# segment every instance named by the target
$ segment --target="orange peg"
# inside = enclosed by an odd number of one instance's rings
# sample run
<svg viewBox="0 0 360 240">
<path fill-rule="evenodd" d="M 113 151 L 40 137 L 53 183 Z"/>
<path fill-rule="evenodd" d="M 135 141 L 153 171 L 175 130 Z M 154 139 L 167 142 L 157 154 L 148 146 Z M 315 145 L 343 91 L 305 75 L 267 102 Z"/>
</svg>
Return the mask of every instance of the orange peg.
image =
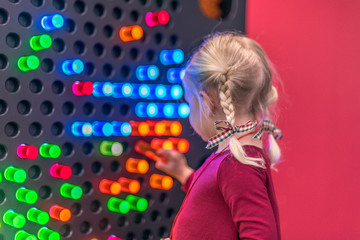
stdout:
<svg viewBox="0 0 360 240">
<path fill-rule="evenodd" d="M 125 42 L 137 40 L 141 39 L 143 36 L 143 32 L 142 28 L 138 25 L 133 25 L 135 26 L 126 26 L 121 28 L 119 33 L 121 40 Z"/>
<path fill-rule="evenodd" d="M 154 133 L 155 133 L 154 135 L 158 136 L 162 136 L 166 135 L 166 127 L 165 123 L 161 121 L 162 122 L 157 122 L 154 126 Z"/>
<path fill-rule="evenodd" d="M 182 130 L 182 126 L 180 122 L 176 121 L 173 121 L 164 120 L 160 121 L 146 121 L 152 123 L 149 123 L 150 129 L 150 134 L 148 135 L 157 136 L 177 136 L 181 134 Z M 153 130 L 152 128 L 153 125 Z"/>
<path fill-rule="evenodd" d="M 120 183 L 118 183 L 118 182 L 106 179 L 104 179 L 100 181 L 99 188 L 100 192 L 108 194 L 117 195 L 121 192 L 122 189 Z"/>
<path fill-rule="evenodd" d="M 173 180 L 171 177 L 164 175 L 156 174 L 152 174 L 149 182 L 151 187 L 154 188 L 166 190 L 172 189 L 171 188 L 173 185 Z"/>
<path fill-rule="evenodd" d="M 169 160 L 157 154 L 156 153 L 156 149 L 153 149 L 150 145 L 150 144 L 142 140 L 138 140 L 135 146 L 135 151 L 137 151 L 139 153 L 144 155 L 150 159 L 156 161 L 161 161 L 165 163 Z"/>
<path fill-rule="evenodd" d="M 169 120 L 155 121 L 147 120 L 146 122 L 142 122 L 132 121 L 129 122 L 132 128 L 132 131 L 131 136 L 178 136 L 181 134 L 182 130 L 182 126 L 180 122 L 176 121 L 167 121 Z"/>
<path fill-rule="evenodd" d="M 150 130 L 149 135 L 150 136 L 163 136 L 165 132 L 165 124 L 160 121 L 151 121 L 149 120 L 145 122 L 149 125 Z"/>
<path fill-rule="evenodd" d="M 50 209 L 49 214 L 51 218 L 64 222 L 70 220 L 71 216 L 71 211 L 68 209 L 57 205 L 53 205 Z"/>
<path fill-rule="evenodd" d="M 132 131 L 130 135 L 133 136 L 148 136 L 150 131 L 150 127 L 149 127 L 148 123 L 144 122 L 130 121 L 129 124 L 131 125 Z"/>
<path fill-rule="evenodd" d="M 179 138 L 175 138 L 161 139 L 155 138 L 151 140 L 150 146 L 155 149 L 159 149 L 163 148 L 165 149 L 174 150 L 178 151 L 182 153 L 186 153 L 189 149 L 189 142 L 185 139 Z"/>
<path fill-rule="evenodd" d="M 169 138 L 168 140 L 172 141 L 174 145 L 174 148 L 178 151 L 182 153 L 184 153 L 188 152 L 189 148 L 189 144 L 188 140 L 181 138 Z"/>
<path fill-rule="evenodd" d="M 139 181 L 122 177 L 120 177 L 118 181 L 121 185 L 122 190 L 125 192 L 131 193 L 133 194 L 138 193 L 140 189 L 140 185 Z"/>
<path fill-rule="evenodd" d="M 163 143 L 166 139 L 153 138 L 150 143 L 150 146 L 154 149 L 159 149 L 163 148 Z"/>
<path fill-rule="evenodd" d="M 148 162 L 146 160 L 142 159 L 129 158 L 126 162 L 126 166 L 125 167 L 128 172 L 144 174 L 148 172 L 149 166 Z"/>
<path fill-rule="evenodd" d="M 162 148 L 172 150 L 176 150 L 176 149 L 173 142 L 171 140 L 167 139 L 163 141 Z"/>
<path fill-rule="evenodd" d="M 170 133 L 166 135 L 176 136 L 179 136 L 181 134 L 182 130 L 182 126 L 180 122 L 176 121 L 167 121 L 169 122 L 167 126 L 167 129 L 168 127 Z"/>
</svg>

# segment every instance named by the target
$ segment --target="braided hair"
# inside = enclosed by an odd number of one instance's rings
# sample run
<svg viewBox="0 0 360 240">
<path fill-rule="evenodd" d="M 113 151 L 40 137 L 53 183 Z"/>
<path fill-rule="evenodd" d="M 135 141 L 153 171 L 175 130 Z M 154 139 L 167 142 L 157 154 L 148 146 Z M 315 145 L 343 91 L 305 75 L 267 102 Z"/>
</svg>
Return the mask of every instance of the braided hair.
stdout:
<svg viewBox="0 0 360 240">
<path fill-rule="evenodd" d="M 229 77 L 230 79 L 229 73 L 232 67 L 228 67 L 219 77 L 219 85 L 218 90 L 219 92 L 220 104 L 222 107 L 226 117 L 226 120 L 230 122 L 231 126 L 235 124 L 235 110 L 234 106 L 232 102 L 231 92 L 229 86 Z M 263 158 L 251 158 L 247 156 L 242 146 L 235 136 L 236 135 L 232 135 L 230 139 L 230 151 L 234 154 L 235 158 L 244 164 L 251 165 L 258 167 L 265 168 L 265 162 Z M 260 160 L 260 164 L 256 163 Z"/>
</svg>

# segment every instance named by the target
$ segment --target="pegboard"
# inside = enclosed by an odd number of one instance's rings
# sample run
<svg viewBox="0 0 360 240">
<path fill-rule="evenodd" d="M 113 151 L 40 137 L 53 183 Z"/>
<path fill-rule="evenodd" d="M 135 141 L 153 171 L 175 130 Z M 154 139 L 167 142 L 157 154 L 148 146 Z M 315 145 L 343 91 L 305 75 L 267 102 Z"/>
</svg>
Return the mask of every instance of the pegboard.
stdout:
<svg viewBox="0 0 360 240">
<path fill-rule="evenodd" d="M 222 21 L 212 19 L 204 15 L 196 1 L 158 0 L 0 0 L 0 189 L 0 239 L 102 239 L 158 239 L 169 235 L 171 225 L 185 194 L 180 189 L 180 183 L 155 168 L 153 159 L 134 150 L 140 139 L 157 147 L 165 146 L 179 149 L 185 153 L 191 167 L 197 168 L 211 152 L 205 150 L 205 144 L 192 130 L 187 118 L 189 111 L 181 85 L 181 71 L 191 53 L 208 33 L 216 31 L 235 30 L 245 31 L 245 1 L 223 1 L 228 12 Z"/>
</svg>

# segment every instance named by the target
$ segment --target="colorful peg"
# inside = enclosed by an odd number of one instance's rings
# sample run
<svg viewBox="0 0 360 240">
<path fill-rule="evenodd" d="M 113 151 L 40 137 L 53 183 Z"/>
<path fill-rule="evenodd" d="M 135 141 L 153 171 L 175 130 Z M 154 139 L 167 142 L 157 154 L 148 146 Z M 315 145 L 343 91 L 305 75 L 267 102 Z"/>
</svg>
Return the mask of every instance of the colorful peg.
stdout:
<svg viewBox="0 0 360 240">
<path fill-rule="evenodd" d="M 130 203 L 125 200 L 114 197 L 111 197 L 108 201 L 108 209 L 111 211 L 124 214 L 128 213 L 130 209 Z"/>
<path fill-rule="evenodd" d="M 13 239 L 18 240 L 37 240 L 36 236 L 29 233 L 23 230 L 20 230 L 15 234 L 15 238 Z"/>
<path fill-rule="evenodd" d="M 126 26 L 121 28 L 119 33 L 120 37 L 121 40 L 125 42 L 138 40 L 142 38 L 143 36 L 143 32 L 142 28 L 138 25 L 133 25 L 135 26 Z"/>
<path fill-rule="evenodd" d="M 20 187 L 16 192 L 16 199 L 21 202 L 23 202 L 29 204 L 33 204 L 37 201 L 38 197 L 36 191 L 28 189 L 24 187 Z"/>
<path fill-rule="evenodd" d="M 144 174 L 148 172 L 149 166 L 148 162 L 146 160 L 142 159 L 129 158 L 126 162 L 126 169 L 128 172 Z"/>
<path fill-rule="evenodd" d="M 83 193 L 81 187 L 71 184 L 67 183 L 63 183 L 60 189 L 60 194 L 64 197 L 68 198 L 75 199 L 75 200 L 80 199 Z"/>
<path fill-rule="evenodd" d="M 101 180 L 99 186 L 100 192 L 108 194 L 117 195 L 121 192 L 121 184 L 115 181 L 110 180 L 106 179 L 102 179 L 104 180 Z"/>
<path fill-rule="evenodd" d="M 148 205 L 148 201 L 144 198 L 143 198 L 136 196 L 132 195 L 128 195 L 126 198 L 126 202 L 127 200 L 130 204 L 130 209 L 138 211 L 145 211 L 147 209 Z"/>
<path fill-rule="evenodd" d="M 47 212 L 43 211 L 40 210 L 34 207 L 30 209 L 29 209 L 27 213 L 27 217 L 29 221 L 36 223 L 40 225 L 44 225 L 48 223 L 49 219 L 49 214 Z"/>
<path fill-rule="evenodd" d="M 61 148 L 57 145 L 46 143 L 45 143 L 41 145 L 39 149 L 40 155 L 45 158 L 58 158 L 61 154 Z"/>
<path fill-rule="evenodd" d="M 14 166 L 10 166 L 6 168 L 4 174 L 5 179 L 9 181 L 18 183 L 22 183 L 26 180 L 27 176 L 27 175 L 24 169 L 13 167 Z"/>
<path fill-rule="evenodd" d="M 157 174 L 152 174 L 149 182 L 151 187 L 154 188 L 166 190 L 172 189 L 171 188 L 173 185 L 173 180 L 171 177 L 163 175 Z"/>
<path fill-rule="evenodd" d="M 31 48 L 35 51 L 37 51 L 50 48 L 52 44 L 52 40 L 50 36 L 46 34 L 42 34 L 44 35 L 34 36 L 30 39 L 30 44 Z"/>
<path fill-rule="evenodd" d="M 60 234 L 54 231 L 49 229 L 46 227 L 41 227 L 38 232 L 38 234 L 37 234 L 39 239 L 42 240 L 60 240 Z"/>
<path fill-rule="evenodd" d="M 122 177 L 121 176 L 118 180 L 119 184 L 120 183 L 122 191 L 134 194 L 139 192 L 140 188 L 140 184 L 139 181 Z"/>
<path fill-rule="evenodd" d="M 17 154 L 19 158 L 28 159 L 35 159 L 38 155 L 39 154 L 38 149 L 34 146 L 32 146 L 24 144 L 20 144 L 17 148 Z"/>
<path fill-rule="evenodd" d="M 15 228 L 21 228 L 25 225 L 26 221 L 25 217 L 22 214 L 18 213 L 17 213 L 11 209 L 9 209 L 4 213 L 3 218 L 4 223 L 11 226 Z"/>
<path fill-rule="evenodd" d="M 68 209 L 57 205 L 53 205 L 50 209 L 49 214 L 51 218 L 64 222 L 67 222 L 71 217 L 71 211 Z"/>
<path fill-rule="evenodd" d="M 70 178 L 72 174 L 72 169 L 68 166 L 59 164 L 55 164 L 51 166 L 50 170 L 50 174 L 52 177 L 64 179 L 68 179 Z"/>
</svg>

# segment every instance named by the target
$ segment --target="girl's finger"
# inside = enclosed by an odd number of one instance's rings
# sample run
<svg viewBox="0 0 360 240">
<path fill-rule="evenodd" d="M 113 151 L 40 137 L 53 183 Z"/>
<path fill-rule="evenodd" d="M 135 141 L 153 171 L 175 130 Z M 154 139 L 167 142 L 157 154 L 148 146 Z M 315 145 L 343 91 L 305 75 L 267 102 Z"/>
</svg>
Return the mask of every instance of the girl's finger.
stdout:
<svg viewBox="0 0 360 240">
<path fill-rule="evenodd" d="M 165 149 L 160 149 L 155 152 L 159 155 L 163 155 L 165 157 L 170 157 L 171 156 L 171 152 L 169 150 Z"/>
<path fill-rule="evenodd" d="M 165 165 L 160 161 L 158 161 L 155 163 L 155 167 L 161 170 L 163 170 Z"/>
</svg>

